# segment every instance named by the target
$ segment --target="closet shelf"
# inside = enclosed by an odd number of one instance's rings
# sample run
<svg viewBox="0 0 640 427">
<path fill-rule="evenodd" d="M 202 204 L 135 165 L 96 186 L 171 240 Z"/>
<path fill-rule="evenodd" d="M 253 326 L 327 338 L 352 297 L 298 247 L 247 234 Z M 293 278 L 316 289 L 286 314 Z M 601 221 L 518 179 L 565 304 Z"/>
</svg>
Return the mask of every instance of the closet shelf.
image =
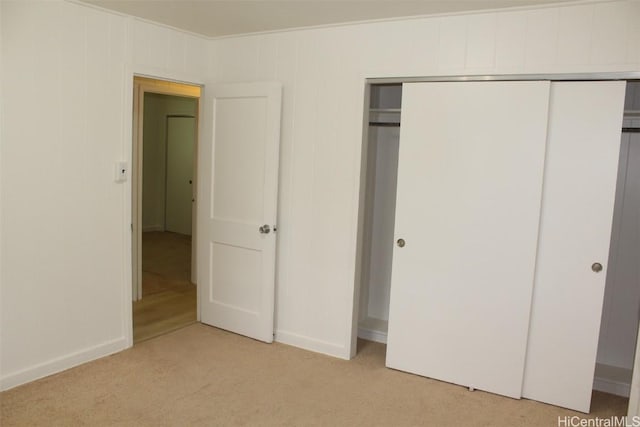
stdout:
<svg viewBox="0 0 640 427">
<path fill-rule="evenodd" d="M 624 110 L 624 117 L 640 117 L 640 110 Z"/>
<path fill-rule="evenodd" d="M 371 108 L 369 111 L 369 125 L 372 126 L 400 127 L 400 118 L 401 114 L 400 109 L 396 108 Z"/>
</svg>

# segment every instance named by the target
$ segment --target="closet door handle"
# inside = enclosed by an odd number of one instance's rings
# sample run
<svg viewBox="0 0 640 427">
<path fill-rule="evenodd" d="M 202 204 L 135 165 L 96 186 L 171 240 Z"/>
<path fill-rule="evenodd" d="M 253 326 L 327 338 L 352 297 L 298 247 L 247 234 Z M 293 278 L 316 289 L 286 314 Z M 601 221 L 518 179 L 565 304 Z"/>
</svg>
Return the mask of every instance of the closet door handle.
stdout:
<svg viewBox="0 0 640 427">
<path fill-rule="evenodd" d="M 259 227 L 259 232 L 262 234 L 269 234 L 271 230 L 270 226 L 267 224 L 266 224 Z"/>
<path fill-rule="evenodd" d="M 405 240 L 401 238 L 397 240 L 397 246 L 401 248 L 403 248 L 404 247 L 406 242 L 405 241 Z"/>
<path fill-rule="evenodd" d="M 600 263 L 597 262 L 592 264 L 591 268 L 593 272 L 598 273 L 602 271 L 603 269 L 603 267 L 601 263 Z"/>
</svg>

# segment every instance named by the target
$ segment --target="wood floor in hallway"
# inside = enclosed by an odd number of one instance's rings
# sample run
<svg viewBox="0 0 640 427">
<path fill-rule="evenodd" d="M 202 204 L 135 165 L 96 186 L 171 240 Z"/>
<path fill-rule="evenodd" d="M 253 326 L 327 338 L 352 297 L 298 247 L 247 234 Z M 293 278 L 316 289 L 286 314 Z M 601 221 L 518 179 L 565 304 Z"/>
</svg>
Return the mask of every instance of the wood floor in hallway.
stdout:
<svg viewBox="0 0 640 427">
<path fill-rule="evenodd" d="M 133 303 L 134 344 L 175 330 L 196 322 L 197 293 L 195 285 L 190 282 L 191 257 L 191 237 L 169 232 L 145 232 L 143 236 L 142 258 L 143 270 L 142 277 L 143 295 L 142 299 Z"/>
</svg>

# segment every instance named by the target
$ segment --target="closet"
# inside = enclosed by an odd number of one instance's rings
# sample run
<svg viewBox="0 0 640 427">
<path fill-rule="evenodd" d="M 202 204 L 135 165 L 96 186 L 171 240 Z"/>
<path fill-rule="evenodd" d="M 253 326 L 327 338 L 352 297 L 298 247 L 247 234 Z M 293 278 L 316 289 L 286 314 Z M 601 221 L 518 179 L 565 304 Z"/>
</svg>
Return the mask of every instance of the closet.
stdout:
<svg viewBox="0 0 640 427">
<path fill-rule="evenodd" d="M 595 388 L 619 394 L 628 393 L 640 308 L 638 276 L 638 193 L 639 171 L 630 167 L 639 153 L 625 132 L 620 151 L 620 131 L 624 106 L 631 116 L 625 116 L 625 127 L 636 126 L 635 88 L 630 83 L 625 105 L 625 82 L 479 81 L 453 81 L 370 86 L 362 214 L 360 287 L 358 337 L 387 343 L 387 367 L 516 398 L 525 397 L 588 413 L 597 359 Z"/>
<path fill-rule="evenodd" d="M 369 107 L 367 137 L 367 173 L 366 180 L 363 257 L 361 275 L 363 284 L 360 291 L 358 337 L 386 344 L 387 337 L 391 268 L 393 249 L 398 157 L 400 130 L 400 112 L 402 93 L 402 84 L 389 84 L 387 85 L 371 85 L 369 93 Z"/>
<path fill-rule="evenodd" d="M 595 375 L 594 389 L 623 396 L 629 396 L 640 313 L 640 82 L 628 82 L 626 91 L 622 135 L 610 251 L 608 263 L 610 267 L 607 275 L 603 310 Z"/>
</svg>

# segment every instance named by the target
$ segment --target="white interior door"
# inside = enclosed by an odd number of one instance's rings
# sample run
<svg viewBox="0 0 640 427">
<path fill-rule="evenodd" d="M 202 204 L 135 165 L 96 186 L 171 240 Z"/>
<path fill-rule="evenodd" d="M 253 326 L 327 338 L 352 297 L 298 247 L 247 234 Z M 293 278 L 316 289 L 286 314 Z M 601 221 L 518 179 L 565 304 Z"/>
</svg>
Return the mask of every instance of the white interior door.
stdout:
<svg viewBox="0 0 640 427">
<path fill-rule="evenodd" d="M 275 273 L 278 172 L 281 102 L 281 85 L 276 83 L 253 83 L 213 86 L 212 95 L 207 97 L 210 113 L 213 117 L 210 144 L 204 143 L 199 158 L 199 205 L 201 222 L 198 227 L 203 238 L 198 240 L 198 279 L 200 298 L 201 322 L 267 342 L 273 342 L 274 289 Z"/>
<path fill-rule="evenodd" d="M 192 191 L 194 163 L 194 152 L 196 129 L 196 121 L 194 117 L 169 116 L 167 120 L 166 174 L 165 201 L 165 227 L 167 231 L 188 235 L 192 235 L 192 203 L 193 195 Z"/>
<path fill-rule="evenodd" d="M 539 244 L 523 393 L 525 397 L 585 412 L 589 412 L 592 389 L 607 267 L 615 193 L 625 90 L 625 82 L 553 82 L 551 91 L 550 114 L 547 156 L 546 160 Z M 591 271 L 593 263 L 600 263 L 604 269 L 599 272 Z"/>
<path fill-rule="evenodd" d="M 538 232 L 548 112 L 549 82 L 458 82 L 405 84 L 403 90 L 395 234 L 396 239 L 404 239 L 406 246 L 394 248 L 388 335 L 387 366 L 429 377 L 517 398 L 521 395 Z"/>
</svg>

